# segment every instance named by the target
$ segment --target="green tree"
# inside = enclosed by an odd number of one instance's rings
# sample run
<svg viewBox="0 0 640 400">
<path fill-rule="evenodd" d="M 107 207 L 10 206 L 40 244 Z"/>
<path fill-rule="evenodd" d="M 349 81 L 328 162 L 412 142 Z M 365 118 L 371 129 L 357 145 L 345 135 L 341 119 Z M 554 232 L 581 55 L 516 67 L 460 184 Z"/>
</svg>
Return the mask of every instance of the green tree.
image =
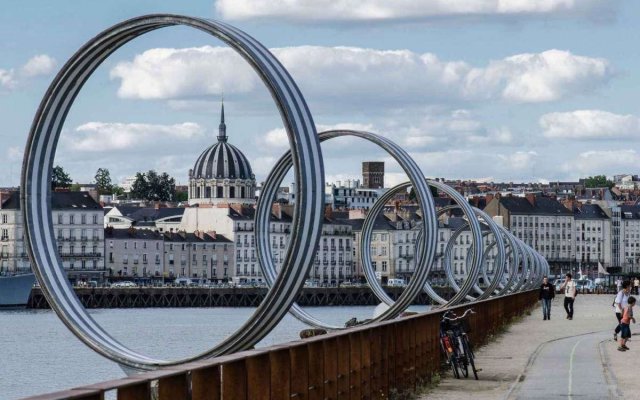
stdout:
<svg viewBox="0 0 640 400">
<path fill-rule="evenodd" d="M 179 191 L 181 192 L 176 192 L 175 201 L 180 202 L 184 202 L 188 201 L 188 192 L 184 191 Z"/>
<path fill-rule="evenodd" d="M 412 201 L 417 201 L 417 195 L 413 187 L 411 187 L 409 193 L 409 200 Z M 431 186 L 429 186 L 431 193 L 434 198 L 439 196 L 438 191 L 435 187 Z"/>
<path fill-rule="evenodd" d="M 131 197 L 135 199 L 147 199 L 149 194 L 149 184 L 145 175 L 145 174 L 138 172 L 136 174 L 136 178 L 131 188 Z"/>
<path fill-rule="evenodd" d="M 165 172 L 159 174 L 154 170 L 150 170 L 144 174 L 139 172 L 136 174 L 136 178 L 132 186 L 131 194 L 133 198 L 142 199 L 152 201 L 173 201 L 175 198 L 175 179 L 170 176 Z"/>
<path fill-rule="evenodd" d="M 597 175 L 595 176 L 591 176 L 585 179 L 585 187 L 590 188 L 606 187 L 609 188 L 613 187 L 616 184 L 612 181 L 608 180 L 606 176 L 604 175 Z"/>
<path fill-rule="evenodd" d="M 124 194 L 124 190 L 122 187 L 115 185 L 113 185 L 112 188 L 112 194 L 118 196 L 120 196 Z"/>
<path fill-rule="evenodd" d="M 113 191 L 113 186 L 109 170 L 105 168 L 99 168 L 95 175 L 95 180 L 97 188 L 99 194 L 111 194 Z"/>
<path fill-rule="evenodd" d="M 54 167 L 52 174 L 52 179 L 51 183 L 52 189 L 61 188 L 68 188 L 71 186 L 72 180 L 68 174 L 64 170 L 61 166 L 58 165 Z"/>
</svg>

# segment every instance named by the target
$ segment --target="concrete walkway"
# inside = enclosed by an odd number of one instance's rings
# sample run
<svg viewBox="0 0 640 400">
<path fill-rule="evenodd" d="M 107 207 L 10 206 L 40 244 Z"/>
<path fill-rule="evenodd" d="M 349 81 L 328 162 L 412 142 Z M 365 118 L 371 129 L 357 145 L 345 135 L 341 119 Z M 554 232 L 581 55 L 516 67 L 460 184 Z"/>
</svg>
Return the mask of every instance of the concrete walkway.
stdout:
<svg viewBox="0 0 640 400">
<path fill-rule="evenodd" d="M 540 307 L 534 309 L 533 313 L 510 327 L 506 333 L 492 340 L 490 344 L 476 351 L 476 366 L 481 369 L 479 382 L 472 379 L 454 379 L 449 371 L 443 376 L 440 384 L 428 393 L 421 395 L 420 399 L 453 399 L 472 398 L 481 400 L 489 399 L 640 399 L 640 378 L 637 374 L 640 366 L 640 336 L 634 336 L 628 345 L 632 350 L 623 353 L 616 350 L 618 345 L 613 342 L 612 335 L 616 322 L 612 307 L 613 295 L 581 295 L 576 298 L 574 320 L 566 320 L 560 295 L 552 304 L 551 321 L 543 321 Z M 632 332 L 640 333 L 640 324 L 631 326 Z"/>
</svg>

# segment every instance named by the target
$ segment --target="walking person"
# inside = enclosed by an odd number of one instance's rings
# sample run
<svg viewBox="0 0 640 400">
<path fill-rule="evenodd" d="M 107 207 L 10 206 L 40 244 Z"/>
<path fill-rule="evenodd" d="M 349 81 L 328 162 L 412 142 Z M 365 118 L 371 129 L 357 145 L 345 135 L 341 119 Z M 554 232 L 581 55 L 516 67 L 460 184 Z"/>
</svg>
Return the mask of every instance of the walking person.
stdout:
<svg viewBox="0 0 640 400">
<path fill-rule="evenodd" d="M 542 302 L 543 320 L 550 320 L 550 316 L 551 302 L 555 295 L 555 289 L 553 285 L 548 282 L 548 277 L 544 276 L 542 285 L 541 285 L 539 294 L 539 298 Z"/>
<path fill-rule="evenodd" d="M 620 351 L 626 351 L 630 349 L 625 345 L 631 336 L 630 325 L 631 322 L 635 323 L 636 321 L 633 315 L 633 311 L 632 309 L 636 301 L 635 297 L 630 296 L 628 300 L 628 305 L 624 308 L 623 312 L 623 316 L 620 323 L 621 327 L 621 336 L 618 349 Z"/>
<path fill-rule="evenodd" d="M 564 283 L 562 284 L 560 289 L 564 291 L 565 295 L 564 302 L 564 307 L 567 314 L 566 319 L 572 320 L 574 311 L 574 301 L 577 294 L 576 282 L 572 280 L 572 274 L 567 272 Z"/>
<path fill-rule="evenodd" d="M 616 285 L 616 291 L 619 292 L 622 288 L 622 280 L 623 279 L 619 278 L 615 281 Z"/>
<path fill-rule="evenodd" d="M 638 295 L 639 293 L 640 283 L 640 279 L 636 276 L 633 282 L 634 290 L 635 294 Z"/>
<path fill-rule="evenodd" d="M 630 296 L 631 286 L 629 281 L 624 281 L 621 286 L 622 288 L 617 294 L 613 304 L 615 311 L 616 316 L 618 323 L 614 331 L 614 341 L 618 341 L 618 335 L 621 331 L 621 327 L 620 322 L 622 318 L 624 308 L 627 306 L 629 297 Z"/>
</svg>

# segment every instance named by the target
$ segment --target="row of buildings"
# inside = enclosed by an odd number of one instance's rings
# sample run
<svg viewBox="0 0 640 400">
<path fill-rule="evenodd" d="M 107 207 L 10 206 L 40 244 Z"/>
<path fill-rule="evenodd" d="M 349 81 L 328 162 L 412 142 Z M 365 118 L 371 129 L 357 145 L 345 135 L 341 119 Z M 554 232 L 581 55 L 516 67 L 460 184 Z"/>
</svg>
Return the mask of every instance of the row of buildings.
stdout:
<svg viewBox="0 0 640 400">
<path fill-rule="evenodd" d="M 137 279 L 142 280 L 165 280 L 183 277 L 214 282 L 260 282 L 264 280 L 259 268 L 254 230 L 255 199 L 259 191 L 250 163 L 241 151 L 228 142 L 223 105 L 217 141 L 202 152 L 189 171 L 188 205 L 179 207 L 146 207 L 119 205 L 104 208 L 85 192 L 54 192 L 52 196 L 53 226 L 60 256 L 71 280 Z M 587 191 L 584 187 L 557 182 L 541 188 L 492 185 L 463 182 L 447 182 L 469 198 L 472 204 L 483 209 L 496 220 L 544 256 L 557 271 L 593 267 L 600 263 L 607 267 L 619 267 L 626 271 L 640 270 L 640 206 L 622 203 L 603 191 Z M 365 162 L 363 166 L 362 185 L 358 179 L 325 186 L 326 209 L 322 234 L 308 279 L 329 284 L 362 279 L 362 268 L 359 251 L 361 229 L 367 210 L 384 192 L 384 162 Z M 399 197 L 376 218 L 371 246 L 374 268 L 380 279 L 397 278 L 410 279 L 417 261 L 416 240 L 422 217 L 419 208 L 408 201 L 408 196 Z M 0 194 L 0 273 L 29 269 L 17 192 Z M 293 187 L 281 192 L 273 205 L 269 230 L 270 256 L 278 269 L 282 265 L 290 239 L 295 197 Z M 435 279 L 442 279 L 442 255 L 451 235 L 465 223 L 458 212 L 448 212 L 439 218 L 437 257 L 433 269 Z M 455 275 L 461 278 L 466 272 L 471 243 L 471 231 L 465 230 L 456 240 L 451 256 Z M 438 208 L 450 205 L 449 198 L 435 198 Z M 637 177 L 619 177 L 620 183 L 637 181 Z M 488 262 L 491 269 L 495 254 L 489 254 Z M 489 235 L 485 239 L 487 246 L 494 239 Z"/>
</svg>

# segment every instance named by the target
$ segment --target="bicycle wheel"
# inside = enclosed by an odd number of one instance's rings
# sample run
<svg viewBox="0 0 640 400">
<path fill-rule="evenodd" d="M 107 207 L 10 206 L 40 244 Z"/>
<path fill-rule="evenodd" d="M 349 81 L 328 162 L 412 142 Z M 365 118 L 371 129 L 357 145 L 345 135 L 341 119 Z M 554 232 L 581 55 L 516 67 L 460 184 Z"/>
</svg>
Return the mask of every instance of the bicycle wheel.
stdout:
<svg viewBox="0 0 640 400">
<path fill-rule="evenodd" d="M 466 352 L 468 361 L 474 374 L 475 379 L 477 380 L 479 379 L 476 367 L 475 366 L 475 360 L 474 362 L 475 357 L 469 341 L 467 336 L 465 334 L 464 340 L 464 344 L 466 348 Z"/>
<path fill-rule="evenodd" d="M 459 336 L 456 341 L 458 348 L 456 352 L 459 356 L 459 367 L 462 372 L 462 374 L 466 379 L 469 375 L 469 369 L 468 371 L 469 364 L 467 356 L 467 352 L 464 344 L 464 340 Z"/>
<path fill-rule="evenodd" d="M 458 359 L 454 351 L 454 354 L 451 354 L 449 359 L 452 371 L 453 371 L 454 376 L 456 379 L 460 379 L 459 364 Z"/>
</svg>

